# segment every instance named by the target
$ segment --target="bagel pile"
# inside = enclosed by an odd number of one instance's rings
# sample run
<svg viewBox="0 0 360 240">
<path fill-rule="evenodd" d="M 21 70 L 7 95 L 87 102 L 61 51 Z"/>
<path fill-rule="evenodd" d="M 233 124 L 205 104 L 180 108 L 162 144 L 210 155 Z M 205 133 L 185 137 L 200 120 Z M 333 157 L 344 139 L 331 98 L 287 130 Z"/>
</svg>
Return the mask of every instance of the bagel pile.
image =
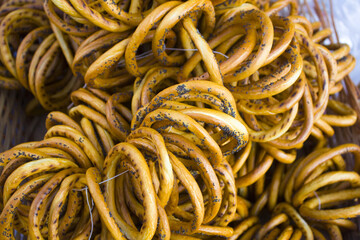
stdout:
<svg viewBox="0 0 360 240">
<path fill-rule="evenodd" d="M 0 239 L 15 239 L 15 231 L 33 239 L 176 239 L 180 240 L 217 239 L 343 239 L 343 233 L 358 230 L 352 219 L 360 215 L 360 146 L 350 143 L 330 147 L 329 141 L 335 134 L 334 128 L 353 126 L 357 121 L 357 113 L 353 108 L 335 98 L 343 89 L 342 81 L 356 66 L 348 45 L 333 43 L 331 30 L 298 14 L 298 2 L 294 0 L 262 1 L 242 0 L 229 1 L 212 0 L 167 1 L 163 0 L 96 0 L 7 0 L 0 6 L 0 86 L 9 89 L 27 88 L 35 98 L 29 104 L 29 111 L 38 106 L 50 112 L 46 120 L 46 133 L 42 141 L 22 143 L 0 154 Z M 351 153 L 352 162 L 345 159 L 346 153 Z"/>
</svg>

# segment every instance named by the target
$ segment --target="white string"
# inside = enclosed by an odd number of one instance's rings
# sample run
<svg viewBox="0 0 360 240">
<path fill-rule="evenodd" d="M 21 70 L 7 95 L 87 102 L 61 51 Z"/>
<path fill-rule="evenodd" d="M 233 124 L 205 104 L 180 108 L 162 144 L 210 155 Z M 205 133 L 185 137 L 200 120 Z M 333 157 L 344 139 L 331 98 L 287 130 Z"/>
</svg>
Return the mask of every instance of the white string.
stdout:
<svg viewBox="0 0 360 240">
<path fill-rule="evenodd" d="M 153 54 L 152 50 L 148 50 L 150 51 L 147 51 L 141 54 L 137 55 L 136 54 L 136 59 L 139 60 L 153 55 Z M 125 59 L 122 59 L 122 60 L 118 62 L 118 67 L 124 67 L 125 65 Z"/>
<path fill-rule="evenodd" d="M 87 205 L 88 205 L 90 217 L 91 225 L 91 229 L 90 234 L 88 240 L 90 240 L 92 236 L 93 232 L 94 225 L 92 212 L 95 204 L 94 203 L 93 199 L 90 195 L 91 201 L 91 207 L 90 205 L 88 193 L 88 188 L 87 186 L 81 189 L 71 189 L 74 191 L 85 191 Z M 129 171 L 130 170 L 126 170 L 126 171 L 120 173 L 110 178 L 105 180 L 98 183 L 100 185 L 107 182 L 112 180 L 116 178 Z"/>
<path fill-rule="evenodd" d="M 90 219 L 91 223 L 91 229 L 90 234 L 88 240 L 90 240 L 93 233 L 93 227 L 94 225 L 93 220 L 92 209 L 91 209 L 88 197 L 88 192 L 87 188 L 85 192 L 86 194 L 86 198 L 87 204 L 89 208 Z"/>
<path fill-rule="evenodd" d="M 136 59 L 139 60 L 153 55 L 153 54 L 152 50 L 150 50 L 138 55 L 136 55 Z M 182 51 L 200 51 L 197 49 L 191 49 L 173 48 L 165 48 L 165 50 Z M 223 56 L 228 59 L 229 57 L 226 55 L 220 52 L 214 50 L 212 51 L 214 54 L 218 54 Z M 120 67 L 125 66 L 125 61 L 123 58 L 122 60 L 118 62 L 118 66 Z"/>
<path fill-rule="evenodd" d="M 140 59 L 146 57 L 144 56 L 148 57 L 146 56 L 151 56 L 153 54 L 152 50 L 149 50 L 145 52 L 136 56 L 137 59 Z"/>
<path fill-rule="evenodd" d="M 67 109 L 70 110 L 74 105 L 74 103 L 72 102 L 68 105 Z"/>
<path fill-rule="evenodd" d="M 318 206 L 318 210 L 321 210 L 321 202 L 320 198 L 316 192 L 314 190 L 314 194 L 318 201 L 319 205 Z"/>
<path fill-rule="evenodd" d="M 112 177 L 101 182 L 98 184 L 102 184 L 107 182 L 120 176 L 123 174 L 124 174 L 130 170 L 127 170 L 118 174 L 113 177 Z"/>
<path fill-rule="evenodd" d="M 91 212 L 94 208 L 94 202 L 92 197 L 91 199 L 91 203 L 92 207 L 91 205 Z"/>
<path fill-rule="evenodd" d="M 100 185 L 116 178 L 122 175 L 123 174 L 124 174 L 130 170 L 126 170 L 126 171 L 120 173 L 116 175 L 115 176 L 105 180 L 98 183 Z M 72 189 L 75 191 L 83 191 L 88 189 L 87 185 L 86 187 L 85 187 L 81 189 Z"/>
<path fill-rule="evenodd" d="M 174 48 L 165 48 L 165 50 L 171 50 L 186 51 L 200 51 L 197 49 L 190 49 Z M 229 57 L 226 55 L 220 52 L 212 50 L 213 53 L 221 55 L 228 59 Z"/>
<path fill-rule="evenodd" d="M 74 103 L 72 102 L 68 105 L 67 109 L 70 110 L 74 105 Z M 85 83 L 82 88 L 86 88 L 87 87 L 87 83 Z"/>
<path fill-rule="evenodd" d="M 169 134 L 172 129 L 172 127 L 171 125 L 168 131 Z"/>
</svg>

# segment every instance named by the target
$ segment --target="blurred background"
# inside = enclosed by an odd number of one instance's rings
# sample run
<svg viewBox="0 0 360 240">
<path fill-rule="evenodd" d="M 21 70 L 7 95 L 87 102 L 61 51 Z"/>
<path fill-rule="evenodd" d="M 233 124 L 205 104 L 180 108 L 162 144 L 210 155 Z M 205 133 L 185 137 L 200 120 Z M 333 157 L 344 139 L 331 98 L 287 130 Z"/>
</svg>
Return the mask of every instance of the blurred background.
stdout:
<svg viewBox="0 0 360 240">
<path fill-rule="evenodd" d="M 318 5 L 321 9 L 325 9 L 328 14 L 330 23 L 332 25 L 331 12 L 333 12 L 335 26 L 337 30 L 340 43 L 345 43 L 349 45 L 352 53 L 356 59 L 360 59 L 360 0 L 317 0 Z M 311 19 L 316 20 L 316 12 L 312 9 L 315 9 L 315 0 L 300 0 L 301 4 L 305 5 L 308 4 L 312 10 L 311 14 L 307 13 L 307 9 L 304 8 L 305 15 Z M 356 64 L 355 68 L 350 74 L 350 76 L 357 85 L 360 84 L 360 64 Z M 327 20 L 324 14 L 324 20 Z"/>
</svg>

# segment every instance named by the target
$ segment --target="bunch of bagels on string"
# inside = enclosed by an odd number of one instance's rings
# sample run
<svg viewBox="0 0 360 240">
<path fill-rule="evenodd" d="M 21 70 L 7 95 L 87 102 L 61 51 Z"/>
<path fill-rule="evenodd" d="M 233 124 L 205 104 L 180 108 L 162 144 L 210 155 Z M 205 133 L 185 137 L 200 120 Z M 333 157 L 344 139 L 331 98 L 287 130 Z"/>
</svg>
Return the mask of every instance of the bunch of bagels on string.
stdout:
<svg viewBox="0 0 360 240">
<path fill-rule="evenodd" d="M 139 0 L 4 0 L 0 8 L 0 87 L 8 89 L 27 89 L 34 97 L 27 105 L 28 114 L 39 108 L 49 112 L 46 121 L 47 131 L 42 141 L 22 143 L 0 154 L 0 239 L 15 239 L 15 232 L 33 239 L 81 239 L 110 240 L 135 239 L 184 240 L 207 239 L 342 239 L 344 233 L 358 230 L 354 220 L 360 213 L 360 147 L 352 143 L 329 145 L 336 129 L 353 126 L 357 121 L 357 110 L 336 98 L 343 89 L 343 81 L 354 68 L 355 62 L 348 45 L 330 41 L 333 32 L 318 22 L 312 22 L 299 14 L 299 3 L 295 0 L 262 1 L 248 0 L 191 0 L 185 1 Z"/>
</svg>

